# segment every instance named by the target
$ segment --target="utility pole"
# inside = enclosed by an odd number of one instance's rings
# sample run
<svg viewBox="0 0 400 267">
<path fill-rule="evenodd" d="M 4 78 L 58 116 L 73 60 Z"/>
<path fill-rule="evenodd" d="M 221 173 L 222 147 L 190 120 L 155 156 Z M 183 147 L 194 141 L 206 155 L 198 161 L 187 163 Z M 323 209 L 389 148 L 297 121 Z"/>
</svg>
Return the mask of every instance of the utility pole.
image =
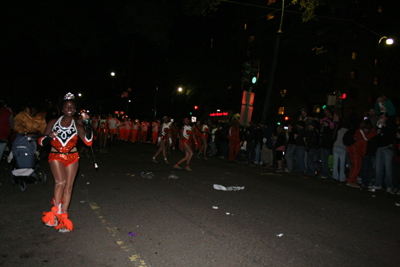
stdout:
<svg viewBox="0 0 400 267">
<path fill-rule="evenodd" d="M 270 75 L 268 82 L 268 84 L 266 98 L 264 105 L 264 108 L 262 117 L 261 124 L 265 125 L 267 114 L 268 111 L 270 98 L 272 90 L 273 83 L 277 61 L 278 54 L 282 32 L 282 27 L 284 11 L 284 0 L 282 0 L 282 8 L 281 19 L 279 29 L 277 33 L 277 37 L 274 52 L 273 58 L 271 66 Z"/>
</svg>

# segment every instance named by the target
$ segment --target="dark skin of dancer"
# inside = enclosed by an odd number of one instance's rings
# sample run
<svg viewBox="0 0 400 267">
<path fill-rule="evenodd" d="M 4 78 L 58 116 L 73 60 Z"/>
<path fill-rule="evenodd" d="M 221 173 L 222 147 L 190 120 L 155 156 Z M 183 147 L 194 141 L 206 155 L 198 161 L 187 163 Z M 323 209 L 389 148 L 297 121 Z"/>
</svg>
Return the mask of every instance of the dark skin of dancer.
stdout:
<svg viewBox="0 0 400 267">
<path fill-rule="evenodd" d="M 63 198 L 62 208 L 66 211 L 69 206 L 74 182 L 79 165 L 79 161 L 65 167 L 60 161 L 54 160 L 49 163 L 53 175 L 55 179 L 54 197 L 55 203 L 60 203 Z M 63 107 L 62 112 L 64 116 L 61 121 L 61 126 L 65 127 L 69 127 L 71 125 L 76 109 L 75 103 L 72 101 L 65 101 Z M 49 122 L 45 131 L 43 135 L 49 135 L 50 138 L 54 138 L 57 136 L 57 132 L 52 132 L 52 128 L 58 119 L 54 119 Z M 76 123 L 76 127 L 78 132 L 78 136 L 83 142 L 85 139 L 85 130 L 83 126 Z M 82 113 L 82 119 L 90 118 L 86 113 Z M 75 152 L 77 151 L 76 147 L 69 152 Z M 52 146 L 51 152 L 57 152 Z"/>
</svg>

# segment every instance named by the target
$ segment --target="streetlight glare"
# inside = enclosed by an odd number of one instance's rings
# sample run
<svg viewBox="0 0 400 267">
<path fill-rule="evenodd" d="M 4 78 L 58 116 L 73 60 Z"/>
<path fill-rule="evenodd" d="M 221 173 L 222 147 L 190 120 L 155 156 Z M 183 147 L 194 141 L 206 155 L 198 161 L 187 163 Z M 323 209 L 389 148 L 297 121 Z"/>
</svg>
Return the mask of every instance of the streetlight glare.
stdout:
<svg viewBox="0 0 400 267">
<path fill-rule="evenodd" d="M 115 72 L 111 72 L 111 76 L 115 76 Z"/>
<path fill-rule="evenodd" d="M 182 92 L 183 89 L 181 88 L 183 87 L 179 87 L 178 90 L 180 92 Z"/>
<path fill-rule="evenodd" d="M 389 38 L 386 40 L 386 44 L 388 45 L 392 45 L 394 42 L 395 41 L 391 38 Z"/>
<path fill-rule="evenodd" d="M 83 95 L 80 93 L 78 93 L 78 96 L 81 97 Z"/>
</svg>

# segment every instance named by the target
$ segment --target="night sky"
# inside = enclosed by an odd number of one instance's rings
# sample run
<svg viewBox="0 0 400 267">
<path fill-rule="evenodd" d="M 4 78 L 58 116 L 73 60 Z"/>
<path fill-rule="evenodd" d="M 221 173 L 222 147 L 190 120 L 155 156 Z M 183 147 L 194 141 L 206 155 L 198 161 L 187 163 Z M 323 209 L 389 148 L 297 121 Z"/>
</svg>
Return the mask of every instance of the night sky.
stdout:
<svg viewBox="0 0 400 267">
<path fill-rule="evenodd" d="M 157 95 L 158 107 L 166 111 L 169 107 L 166 102 L 194 102 L 199 96 L 198 83 L 211 78 L 207 73 L 210 66 L 214 67 L 219 64 L 227 65 L 219 55 L 214 55 L 210 44 L 214 34 L 230 33 L 226 14 L 219 17 L 213 11 L 212 16 L 201 16 L 190 14 L 193 10 L 178 1 L 116 1 L 85 1 L 77 2 L 43 1 L 23 1 L 2 3 L 3 19 L 2 58 L 3 63 L 2 82 L 2 98 L 11 99 L 13 105 L 19 106 L 27 102 L 38 101 L 42 103 L 46 100 L 55 102 L 68 91 L 84 94 L 80 102 L 87 106 L 95 106 L 99 103 L 114 109 L 113 98 L 117 101 L 122 92 L 132 87 L 131 97 L 132 107 L 145 116 L 150 114 L 155 102 L 155 87 L 159 88 Z M 191 88 L 184 97 L 178 95 L 175 100 L 175 89 L 180 86 L 186 86 Z M 223 39 L 221 34 L 216 43 L 220 45 Z M 113 71 L 117 74 L 114 78 L 109 74 Z M 225 12 L 231 12 L 228 5 Z"/>
<path fill-rule="evenodd" d="M 275 14 L 277 18 L 267 22 L 266 15 L 274 10 L 222 2 L 216 11 L 212 11 L 206 16 L 194 14 L 195 6 L 190 4 L 201 2 L 196 0 L 180 1 L 176 0 L 116 1 L 83 1 L 79 2 L 43 0 L 33 1 L 2 1 L 2 47 L 1 54 L 3 70 L 1 74 L 2 81 L 1 98 L 6 99 L 17 109 L 23 104 L 34 101 L 45 107 L 45 101 L 57 102 L 66 92 L 82 93 L 81 106 L 98 112 L 101 105 L 104 113 L 127 106 L 121 99 L 120 94 L 131 87 L 129 110 L 132 115 L 142 118 L 153 118 L 156 96 L 158 117 L 168 114 L 186 113 L 195 105 L 199 105 L 203 110 L 216 109 L 232 109 L 239 112 L 242 92 L 241 82 L 243 62 L 248 59 L 246 55 L 247 48 L 243 28 L 245 21 L 249 26 L 248 31 L 262 31 L 265 41 L 264 54 L 272 54 L 276 31 L 279 24 L 279 12 Z M 302 26 L 300 13 L 287 13 L 284 27 L 287 33 L 291 31 L 297 32 Z M 184 94 L 178 94 L 176 90 L 180 85 L 185 89 Z M 299 12 L 298 7 L 288 7 L 288 10 Z M 270 8 L 280 8 L 279 1 Z M 253 1 L 252 4 L 260 4 L 266 1 Z M 114 78 L 109 74 L 113 71 L 117 74 Z M 266 75 L 269 68 L 264 68 Z"/>
</svg>

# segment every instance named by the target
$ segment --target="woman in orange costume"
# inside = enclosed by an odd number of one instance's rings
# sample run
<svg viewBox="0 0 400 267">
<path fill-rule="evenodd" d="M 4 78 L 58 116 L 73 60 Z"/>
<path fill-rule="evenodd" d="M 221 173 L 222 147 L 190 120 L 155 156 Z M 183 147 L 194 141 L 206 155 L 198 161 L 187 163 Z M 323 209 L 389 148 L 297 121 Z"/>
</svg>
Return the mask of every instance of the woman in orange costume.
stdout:
<svg viewBox="0 0 400 267">
<path fill-rule="evenodd" d="M 165 115 L 163 118 L 163 123 L 161 126 L 157 143 L 157 146 L 159 146 L 159 148 L 155 154 L 152 159 L 153 162 L 158 163 L 156 159 L 159 154 L 162 153 L 164 160 L 166 164 L 170 164 L 169 163 L 166 156 L 166 150 L 168 146 L 170 147 L 172 143 L 171 133 L 170 126 L 169 118 Z"/>
<path fill-rule="evenodd" d="M 183 169 L 178 165 L 186 161 L 186 165 L 185 169 L 188 171 L 192 171 L 190 167 L 189 168 L 190 161 L 193 155 L 193 151 L 191 147 L 192 140 L 194 139 L 193 136 L 193 132 L 192 128 L 189 124 L 189 120 L 188 118 L 184 118 L 183 123 L 184 121 L 184 125 L 181 130 L 181 133 L 180 148 L 185 151 L 185 157 L 181 159 L 178 163 L 174 165 L 174 168 L 179 169 Z"/>
<path fill-rule="evenodd" d="M 59 118 L 49 121 L 43 136 L 38 140 L 39 144 L 43 146 L 49 143 L 52 145 L 49 156 L 49 162 L 51 170 L 55 179 L 54 197 L 53 201 L 54 207 L 48 212 L 43 212 L 43 221 L 47 226 L 54 227 L 60 232 L 65 233 L 73 230 L 73 224 L 68 218 L 68 207 L 70 203 L 73 186 L 75 178 L 79 165 L 79 155 L 76 146 L 79 137 L 86 145 L 91 146 L 93 141 L 93 135 L 90 124 L 90 118 L 86 113 L 82 113 L 82 117 L 85 122 L 83 126 L 75 123 L 73 117 L 76 111 L 76 107 L 74 101 L 75 98 L 73 94 L 69 93 L 65 95 L 62 111 L 64 115 Z"/>
</svg>

